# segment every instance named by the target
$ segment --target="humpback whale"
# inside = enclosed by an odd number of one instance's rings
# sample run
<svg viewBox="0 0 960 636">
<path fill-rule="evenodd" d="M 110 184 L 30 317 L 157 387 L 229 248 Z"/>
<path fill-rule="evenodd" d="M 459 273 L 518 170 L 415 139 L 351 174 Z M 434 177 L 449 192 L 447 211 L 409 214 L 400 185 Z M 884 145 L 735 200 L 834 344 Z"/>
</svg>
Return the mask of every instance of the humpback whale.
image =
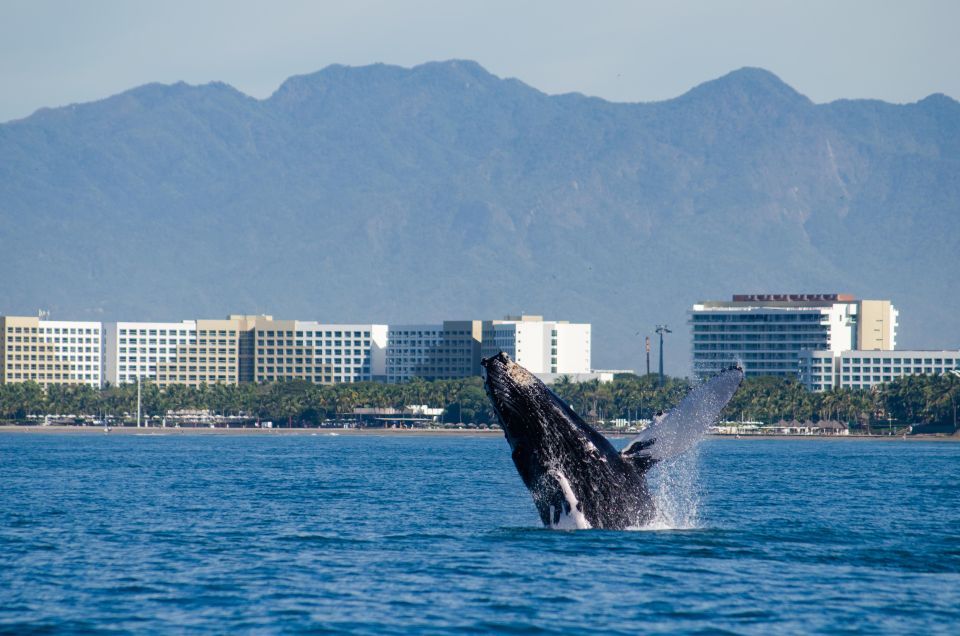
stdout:
<svg viewBox="0 0 960 636">
<path fill-rule="evenodd" d="M 531 494 L 542 522 L 547 527 L 564 529 L 589 528 L 623 529 L 647 525 L 655 515 L 655 506 L 647 488 L 645 473 L 656 463 L 678 455 L 693 446 L 716 420 L 741 383 L 744 373 L 738 368 L 729 369 L 693 389 L 676 408 L 659 417 L 620 452 L 602 435 L 587 424 L 562 400 L 534 375 L 502 352 L 481 362 L 485 376 L 484 385 L 508 442 L 517 471 Z"/>
</svg>

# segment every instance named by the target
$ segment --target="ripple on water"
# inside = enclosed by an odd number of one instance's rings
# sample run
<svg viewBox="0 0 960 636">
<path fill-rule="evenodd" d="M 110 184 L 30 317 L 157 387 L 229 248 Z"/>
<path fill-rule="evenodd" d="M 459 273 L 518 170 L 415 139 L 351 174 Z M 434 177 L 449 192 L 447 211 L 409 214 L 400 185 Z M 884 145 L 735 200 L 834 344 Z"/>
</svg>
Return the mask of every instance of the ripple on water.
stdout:
<svg viewBox="0 0 960 636">
<path fill-rule="evenodd" d="M 960 617 L 960 444 L 706 441 L 698 455 L 659 469 L 650 479 L 662 512 L 656 523 L 639 531 L 545 531 L 500 439 L 309 437 L 0 436 L 0 590 L 0 632 L 334 631 L 379 634 L 419 632 L 603 633 L 792 633 L 823 632 L 950 633 Z"/>
</svg>

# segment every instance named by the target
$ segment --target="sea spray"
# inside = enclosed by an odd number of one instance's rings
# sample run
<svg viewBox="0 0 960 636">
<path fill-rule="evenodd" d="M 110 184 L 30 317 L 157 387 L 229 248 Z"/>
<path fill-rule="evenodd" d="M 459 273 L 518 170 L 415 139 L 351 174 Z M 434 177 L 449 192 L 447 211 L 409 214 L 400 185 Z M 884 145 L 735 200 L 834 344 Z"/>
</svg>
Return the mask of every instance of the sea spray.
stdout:
<svg viewBox="0 0 960 636">
<path fill-rule="evenodd" d="M 655 514 L 651 521 L 639 530 L 653 530 L 691 529 L 699 526 L 700 483 L 699 474 L 699 447 L 710 427 L 716 423 L 721 410 L 736 390 L 742 375 L 727 375 L 727 381 L 717 376 L 711 382 L 715 384 L 726 381 L 727 385 L 719 394 L 706 383 L 695 384 L 689 394 L 670 413 L 656 421 L 633 440 L 631 444 L 641 440 L 661 442 L 649 451 L 652 456 L 660 455 L 659 460 L 647 474 L 648 486 L 655 508 Z"/>
<path fill-rule="evenodd" d="M 662 462 L 648 474 L 648 484 L 656 509 L 656 513 L 650 523 L 639 529 L 648 530 L 676 530 L 699 528 L 699 507 L 700 499 L 699 476 L 699 450 L 695 447 L 682 455 Z"/>
</svg>

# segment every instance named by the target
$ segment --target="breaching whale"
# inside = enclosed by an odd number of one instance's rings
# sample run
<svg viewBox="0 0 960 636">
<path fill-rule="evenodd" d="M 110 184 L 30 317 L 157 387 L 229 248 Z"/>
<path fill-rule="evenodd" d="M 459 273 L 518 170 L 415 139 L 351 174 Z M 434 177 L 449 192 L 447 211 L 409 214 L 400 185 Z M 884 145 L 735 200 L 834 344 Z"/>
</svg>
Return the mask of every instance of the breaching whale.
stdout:
<svg viewBox="0 0 960 636">
<path fill-rule="evenodd" d="M 620 452 L 602 435 L 587 424 L 539 379 L 502 352 L 481 362 L 485 375 L 485 389 L 492 403 L 512 452 L 512 459 L 523 482 L 531 493 L 543 525 L 554 528 L 594 528 L 623 529 L 642 526 L 653 520 L 655 506 L 647 488 L 645 474 L 656 462 L 678 455 L 693 446 L 716 420 L 741 383 L 744 374 L 740 368 L 731 368 L 693 389 L 676 408 L 659 417 Z"/>
</svg>

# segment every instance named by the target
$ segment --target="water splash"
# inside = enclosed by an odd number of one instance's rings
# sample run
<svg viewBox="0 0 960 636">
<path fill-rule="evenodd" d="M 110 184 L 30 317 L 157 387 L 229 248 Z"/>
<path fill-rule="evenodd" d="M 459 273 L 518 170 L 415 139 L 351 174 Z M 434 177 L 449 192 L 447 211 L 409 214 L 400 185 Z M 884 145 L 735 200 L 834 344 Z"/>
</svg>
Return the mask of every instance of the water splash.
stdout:
<svg viewBox="0 0 960 636">
<path fill-rule="evenodd" d="M 699 449 L 695 447 L 682 455 L 662 462 L 648 474 L 650 492 L 656 507 L 656 512 L 652 521 L 641 529 L 647 530 L 677 530 L 694 529 L 699 527 L 700 484 L 699 479 Z"/>
<path fill-rule="evenodd" d="M 707 381 L 695 385 L 677 406 L 631 441 L 624 452 L 628 453 L 635 444 L 647 442 L 645 446 L 639 446 L 641 452 L 659 461 L 647 475 L 648 487 L 656 509 L 653 520 L 642 529 L 657 530 L 692 529 L 699 527 L 700 482 L 699 477 L 699 445 L 705 437 L 710 426 L 716 423 L 722 410 L 736 392 L 743 378 L 742 368 L 725 370 Z"/>
</svg>

